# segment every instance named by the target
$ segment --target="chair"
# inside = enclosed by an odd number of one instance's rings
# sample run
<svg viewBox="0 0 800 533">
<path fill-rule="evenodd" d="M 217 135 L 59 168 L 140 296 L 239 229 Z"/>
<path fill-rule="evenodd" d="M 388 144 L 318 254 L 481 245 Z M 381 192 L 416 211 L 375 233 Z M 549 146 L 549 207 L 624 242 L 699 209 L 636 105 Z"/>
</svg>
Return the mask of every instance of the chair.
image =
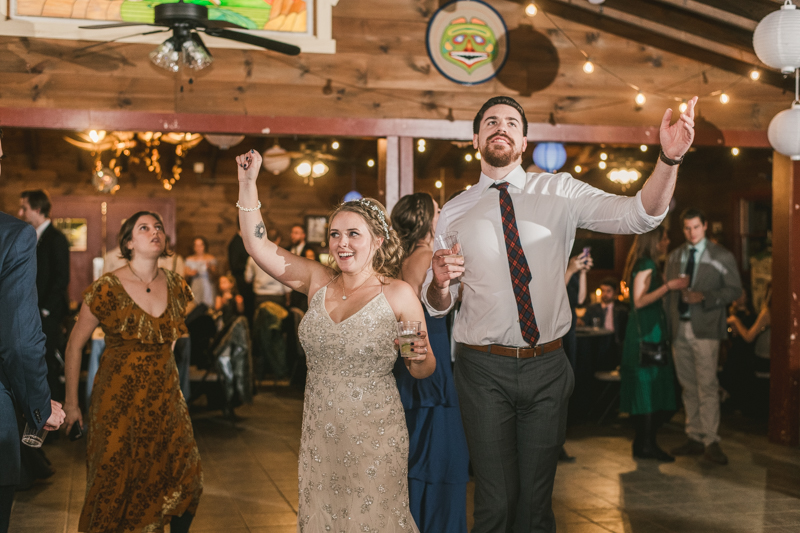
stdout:
<svg viewBox="0 0 800 533">
<path fill-rule="evenodd" d="M 595 372 L 594 376 L 597 381 L 605 384 L 599 398 L 593 403 L 598 409 L 605 405 L 605 408 L 597 423 L 601 425 L 619 398 L 619 386 L 621 379 L 619 368 L 609 371 L 599 371 Z M 595 410 L 594 406 L 589 413 L 590 416 Z"/>
<path fill-rule="evenodd" d="M 223 389 L 226 404 L 224 410 L 228 413 L 232 413 L 233 408 L 243 403 L 252 403 L 253 389 L 252 355 L 249 330 L 246 317 L 240 316 L 233 321 L 216 346 L 213 352 L 218 379 Z"/>
<path fill-rule="evenodd" d="M 288 377 L 290 369 L 287 360 L 283 321 L 289 316 L 289 312 L 281 306 L 275 303 L 267 301 L 261 304 L 256 311 L 253 323 L 253 349 L 256 366 L 255 375 L 257 379 L 263 380 L 266 375 L 270 373 L 277 379 Z"/>
</svg>

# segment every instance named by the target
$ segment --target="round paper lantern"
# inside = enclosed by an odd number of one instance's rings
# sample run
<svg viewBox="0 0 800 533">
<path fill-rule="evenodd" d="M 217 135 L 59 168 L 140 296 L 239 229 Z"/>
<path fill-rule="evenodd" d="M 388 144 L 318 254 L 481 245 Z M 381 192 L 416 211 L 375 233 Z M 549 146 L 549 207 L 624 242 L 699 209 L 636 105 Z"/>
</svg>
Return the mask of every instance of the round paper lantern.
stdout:
<svg viewBox="0 0 800 533">
<path fill-rule="evenodd" d="M 800 105 L 795 101 L 790 109 L 779 112 L 772 120 L 769 125 L 768 132 L 768 139 L 773 148 L 778 152 L 789 157 L 793 160 L 800 160 Z"/>
<path fill-rule="evenodd" d="M 548 172 L 554 173 L 565 164 L 567 157 L 566 151 L 562 143 L 546 142 L 537 145 L 533 152 L 533 160 L 536 165 Z"/>
<path fill-rule="evenodd" d="M 205 139 L 211 144 L 222 150 L 227 150 L 232 147 L 237 145 L 243 141 L 245 137 L 244 135 L 236 135 L 214 134 L 206 134 Z"/>
<path fill-rule="evenodd" d="M 281 173 L 288 169 L 291 163 L 291 158 L 285 149 L 276 144 L 264 152 L 262 164 L 264 169 L 271 172 L 276 175 Z"/>
<path fill-rule="evenodd" d="M 357 200 L 363 198 L 362 194 L 356 190 L 352 190 L 345 195 L 343 201 L 346 202 Z"/>
<path fill-rule="evenodd" d="M 766 16 L 758 24 L 753 35 L 753 45 L 758 58 L 768 66 L 779 69 L 784 73 L 791 73 L 800 66 L 800 12 L 790 0 L 786 0 L 781 9 Z"/>
<path fill-rule="evenodd" d="M 118 187 L 118 178 L 113 170 L 107 167 L 98 170 L 93 173 L 92 182 L 96 190 L 103 193 L 114 193 Z"/>
</svg>

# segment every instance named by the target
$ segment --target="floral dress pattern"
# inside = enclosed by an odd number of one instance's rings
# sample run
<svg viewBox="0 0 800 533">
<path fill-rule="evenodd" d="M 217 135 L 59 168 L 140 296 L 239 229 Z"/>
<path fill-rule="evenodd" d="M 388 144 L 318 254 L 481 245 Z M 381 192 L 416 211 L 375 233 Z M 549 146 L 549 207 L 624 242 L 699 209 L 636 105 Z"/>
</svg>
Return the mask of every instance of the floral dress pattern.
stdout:
<svg viewBox="0 0 800 533">
<path fill-rule="evenodd" d="M 180 389 L 177 369 L 171 349 L 172 342 L 187 332 L 183 316 L 185 307 L 193 298 L 191 291 L 181 276 L 164 269 L 168 290 L 168 306 L 159 318 L 146 313 L 135 304 L 114 274 L 106 274 L 93 283 L 84 293 L 84 302 L 98 319 L 105 334 L 106 348 L 100 362 L 87 415 L 87 492 L 79 523 L 79 532 L 162 532 L 173 516 L 179 516 L 186 512 L 195 513 L 202 493 L 202 470 L 187 406 Z"/>
<path fill-rule="evenodd" d="M 382 292 L 353 315 L 339 323 L 333 322 L 324 306 L 326 287 L 322 287 L 313 297 L 299 328 L 299 337 L 306 352 L 308 368 L 299 459 L 299 494 L 298 531 L 306 533 L 344 532 L 374 533 L 419 532 L 409 511 L 408 484 L 408 435 L 403 408 L 392 371 L 397 355 L 395 345 L 396 317 Z"/>
</svg>

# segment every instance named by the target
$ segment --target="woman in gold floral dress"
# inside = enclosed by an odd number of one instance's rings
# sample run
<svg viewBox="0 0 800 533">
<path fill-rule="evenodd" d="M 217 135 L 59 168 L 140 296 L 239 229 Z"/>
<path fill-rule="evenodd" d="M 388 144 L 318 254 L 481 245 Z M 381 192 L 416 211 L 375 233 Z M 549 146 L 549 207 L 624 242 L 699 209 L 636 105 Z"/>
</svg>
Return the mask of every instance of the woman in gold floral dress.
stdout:
<svg viewBox="0 0 800 533">
<path fill-rule="evenodd" d="M 382 533 L 419 532 L 410 513 L 408 495 L 408 436 L 404 412 L 392 371 L 398 353 L 394 344 L 397 321 L 420 321 L 425 328 L 423 309 L 413 289 L 405 282 L 394 278 L 399 272 L 402 253 L 397 234 L 388 227 L 383 206 L 370 198 L 341 204 L 330 217 L 329 246 L 335 269 L 294 255 L 270 242 L 260 213 L 255 184 L 262 157 L 253 151 L 238 157 L 240 186 L 239 205 L 242 234 L 248 253 L 263 270 L 286 285 L 310 297 L 309 308 L 300 325 L 299 336 L 306 352 L 308 368 L 299 459 L 298 531 L 302 533 L 355 532 Z M 415 356 L 404 360 L 412 376 L 423 379 L 434 372 L 436 361 L 429 351 L 425 333 L 414 346 Z"/>
<path fill-rule="evenodd" d="M 181 276 L 157 266 L 158 257 L 166 255 L 166 238 L 159 214 L 142 211 L 127 219 L 120 232 L 120 251 L 128 262 L 125 266 L 98 279 L 84 292 L 84 302 L 69 341 L 66 354 L 66 392 L 67 432 L 74 423 L 84 424 L 78 404 L 78 386 L 82 348 L 98 324 L 105 332 L 106 346 L 94 383 L 91 402 L 88 408 L 87 477 L 86 497 L 79 523 L 79 532 L 163 532 L 166 525 L 171 523 L 171 533 L 188 532 L 202 492 L 202 471 L 187 406 L 180 389 L 177 369 L 171 349 L 172 343 L 187 331 L 183 317 L 194 296 Z"/>
</svg>

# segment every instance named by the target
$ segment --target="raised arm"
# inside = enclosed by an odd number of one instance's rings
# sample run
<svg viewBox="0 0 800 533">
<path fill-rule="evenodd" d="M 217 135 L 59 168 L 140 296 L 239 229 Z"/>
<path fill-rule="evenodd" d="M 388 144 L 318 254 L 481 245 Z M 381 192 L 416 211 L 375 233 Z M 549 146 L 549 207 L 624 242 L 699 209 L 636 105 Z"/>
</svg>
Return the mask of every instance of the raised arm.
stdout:
<svg viewBox="0 0 800 533">
<path fill-rule="evenodd" d="M 273 277 L 294 290 L 308 294 L 312 285 L 319 285 L 324 278 L 326 283 L 330 276 L 330 269 L 317 262 L 290 253 L 267 239 L 266 230 L 261 213 L 256 182 L 263 157 L 257 152 L 252 150 L 237 157 L 239 188 L 239 198 L 238 202 L 241 231 L 246 250 L 258 266 Z"/>
<path fill-rule="evenodd" d="M 681 160 L 690 148 L 694 138 L 694 127 L 695 107 L 698 97 L 694 96 L 687 104 L 687 111 L 682 113 L 675 124 L 670 125 L 673 113 L 672 109 L 667 109 L 663 116 L 660 128 L 660 135 L 661 149 L 666 158 L 673 160 Z M 673 195 L 675 187 L 679 165 L 668 165 L 659 157 L 653 172 L 643 187 L 641 197 L 645 211 L 651 216 L 658 216 L 665 212 Z"/>
</svg>

